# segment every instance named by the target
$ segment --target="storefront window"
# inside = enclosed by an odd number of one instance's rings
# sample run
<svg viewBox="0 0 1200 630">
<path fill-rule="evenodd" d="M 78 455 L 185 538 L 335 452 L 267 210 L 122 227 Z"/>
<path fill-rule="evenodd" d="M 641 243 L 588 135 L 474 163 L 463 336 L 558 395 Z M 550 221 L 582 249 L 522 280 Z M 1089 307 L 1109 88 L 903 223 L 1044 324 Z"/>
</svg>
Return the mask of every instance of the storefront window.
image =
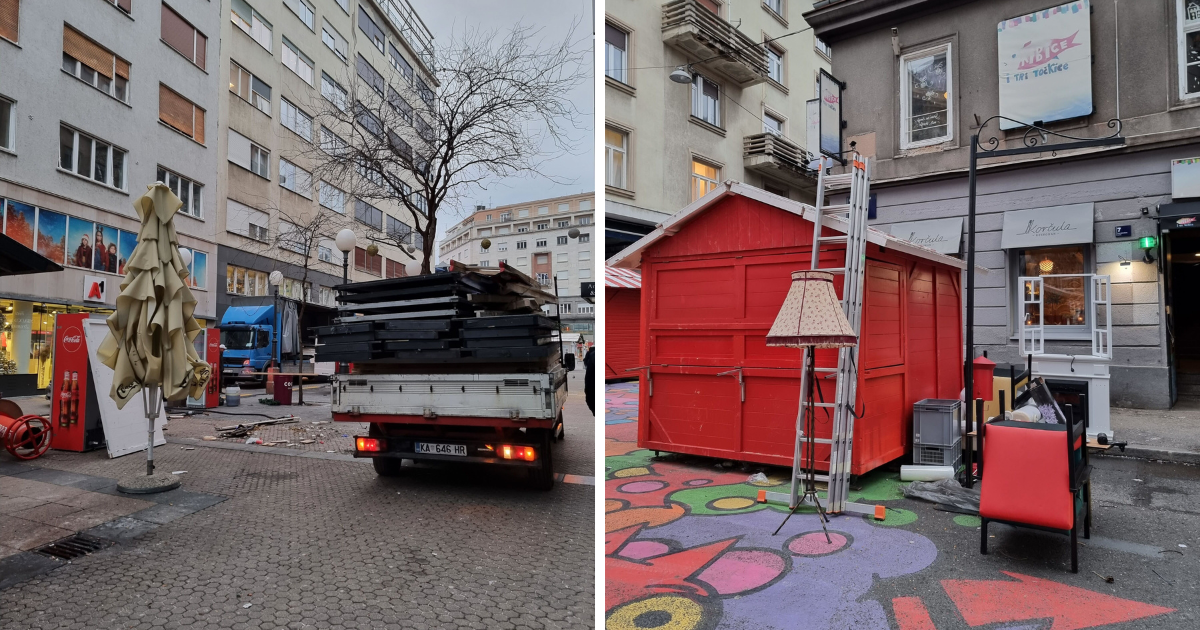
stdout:
<svg viewBox="0 0 1200 630">
<path fill-rule="evenodd" d="M 58 314 L 82 312 L 108 314 L 112 310 L 14 300 L 0 300 L 0 315 L 3 319 L 3 326 L 0 330 L 0 384 L 4 376 L 27 375 L 37 375 L 37 388 L 42 389 L 49 388 L 53 372 L 53 357 L 55 318 Z"/>
<path fill-rule="evenodd" d="M 1018 257 L 1019 276 L 1043 277 L 1044 295 L 1042 300 L 1044 307 L 1044 326 L 1082 326 L 1087 324 L 1087 273 L 1084 246 L 1078 245 L 1020 250 Z M 1027 324 L 1037 323 L 1037 306 L 1032 304 L 1026 306 L 1025 319 Z"/>
</svg>

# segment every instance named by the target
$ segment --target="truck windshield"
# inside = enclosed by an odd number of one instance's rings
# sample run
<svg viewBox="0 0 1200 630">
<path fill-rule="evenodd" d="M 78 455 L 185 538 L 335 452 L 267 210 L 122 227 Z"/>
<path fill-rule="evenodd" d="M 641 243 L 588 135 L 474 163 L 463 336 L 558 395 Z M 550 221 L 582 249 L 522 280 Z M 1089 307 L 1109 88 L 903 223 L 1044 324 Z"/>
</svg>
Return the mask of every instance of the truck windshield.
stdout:
<svg viewBox="0 0 1200 630">
<path fill-rule="evenodd" d="M 228 350 L 246 350 L 255 348 L 256 335 L 253 329 L 246 328 L 244 329 L 230 329 L 221 331 L 221 342 Z"/>
</svg>

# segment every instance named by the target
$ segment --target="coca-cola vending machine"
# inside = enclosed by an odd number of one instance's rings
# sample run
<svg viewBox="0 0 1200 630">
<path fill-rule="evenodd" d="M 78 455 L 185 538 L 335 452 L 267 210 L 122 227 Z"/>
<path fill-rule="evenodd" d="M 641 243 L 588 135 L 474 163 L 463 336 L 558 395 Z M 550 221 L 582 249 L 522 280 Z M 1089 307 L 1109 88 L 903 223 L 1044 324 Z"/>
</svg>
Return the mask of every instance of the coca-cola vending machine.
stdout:
<svg viewBox="0 0 1200 630">
<path fill-rule="evenodd" d="M 195 340 L 195 347 L 199 355 L 210 365 L 211 375 L 202 397 L 198 399 L 187 397 L 187 406 L 194 408 L 210 408 L 220 406 L 220 389 L 219 385 L 220 367 L 220 330 L 213 328 L 208 328 L 201 332 Z"/>
<path fill-rule="evenodd" d="M 83 452 L 106 446 L 90 370 L 88 348 L 84 334 L 83 322 L 90 316 L 86 313 L 58 314 L 55 321 L 51 422 L 54 428 L 51 445 L 55 449 Z"/>
</svg>

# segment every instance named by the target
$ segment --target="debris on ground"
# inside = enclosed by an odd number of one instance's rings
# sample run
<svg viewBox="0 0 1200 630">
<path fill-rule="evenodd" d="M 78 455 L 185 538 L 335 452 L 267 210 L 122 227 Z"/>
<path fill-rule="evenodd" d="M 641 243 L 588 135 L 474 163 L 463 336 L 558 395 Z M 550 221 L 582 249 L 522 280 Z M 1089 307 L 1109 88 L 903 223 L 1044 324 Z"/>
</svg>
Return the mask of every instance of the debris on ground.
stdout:
<svg viewBox="0 0 1200 630">
<path fill-rule="evenodd" d="M 177 471 L 173 471 L 171 474 L 175 475 L 184 474 L 188 472 L 189 471 L 184 470 L 181 470 Z"/>
<path fill-rule="evenodd" d="M 945 479 L 931 482 L 914 481 L 902 489 L 905 497 L 925 500 L 936 504 L 939 509 L 967 514 L 978 515 L 979 511 L 980 494 L 977 488 L 968 489 L 962 487 L 955 479 Z"/>
<path fill-rule="evenodd" d="M 262 445 L 264 441 L 260 438 L 256 437 L 248 437 L 244 444 L 255 444 Z"/>
<path fill-rule="evenodd" d="M 765 484 L 770 482 L 767 477 L 763 472 L 758 472 L 748 477 L 747 482 L 753 484 Z"/>
<path fill-rule="evenodd" d="M 207 435 L 202 437 L 203 442 L 204 441 L 216 441 L 218 438 L 215 436 L 209 436 Z"/>
</svg>

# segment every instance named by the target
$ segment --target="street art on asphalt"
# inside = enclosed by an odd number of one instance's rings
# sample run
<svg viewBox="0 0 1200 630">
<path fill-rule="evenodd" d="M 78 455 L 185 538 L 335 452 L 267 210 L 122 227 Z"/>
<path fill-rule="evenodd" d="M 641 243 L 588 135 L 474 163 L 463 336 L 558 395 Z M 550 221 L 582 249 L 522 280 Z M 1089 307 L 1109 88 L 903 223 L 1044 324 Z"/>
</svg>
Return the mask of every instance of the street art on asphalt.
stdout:
<svg viewBox="0 0 1200 630">
<path fill-rule="evenodd" d="M 787 472 L 769 474 L 766 482 L 750 483 L 747 470 L 703 463 L 711 460 L 669 456 L 657 458 L 637 446 L 637 383 L 607 385 L 605 401 L 605 577 L 606 630 L 824 629 L 828 628 L 936 630 L 921 597 L 897 597 L 888 602 L 871 598 L 877 582 L 905 577 L 931 567 L 939 554 L 932 540 L 902 527 L 918 520 L 915 512 L 888 505 L 886 521 L 850 516 L 833 516 L 827 541 L 814 510 L 802 507 L 777 536 L 771 535 L 786 513 L 784 506 L 756 502 L 760 488 L 785 485 Z M 1009 572 L 995 581 L 942 580 L 941 586 L 971 626 L 1020 621 L 994 630 L 1063 630 L 1091 627 L 1170 612 L 1166 609 Z M 902 484 L 894 474 L 879 472 L 862 477 L 850 500 L 882 503 L 902 499 Z M 979 518 L 961 515 L 952 523 L 975 531 Z M 1064 610 L 1067 603 L 1090 602 L 1083 610 Z M 1013 607 L 1014 600 L 1034 604 Z M 1107 619 L 1096 611 L 1113 612 Z M 998 592 L 1014 597 L 993 597 Z"/>
</svg>

